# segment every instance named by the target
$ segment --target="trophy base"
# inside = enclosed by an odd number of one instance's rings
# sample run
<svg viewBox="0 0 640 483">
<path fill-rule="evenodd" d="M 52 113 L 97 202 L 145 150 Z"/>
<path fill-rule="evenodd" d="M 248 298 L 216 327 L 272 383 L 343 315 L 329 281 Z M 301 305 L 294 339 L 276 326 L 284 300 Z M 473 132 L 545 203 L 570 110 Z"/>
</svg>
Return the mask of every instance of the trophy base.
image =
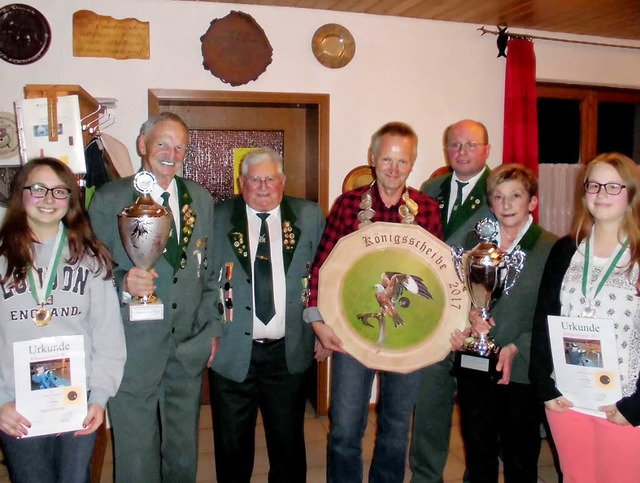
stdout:
<svg viewBox="0 0 640 483">
<path fill-rule="evenodd" d="M 132 322 L 149 321 L 162 320 L 164 317 L 164 304 L 156 297 L 154 303 L 146 303 L 136 300 L 136 298 L 132 298 L 129 304 L 129 321 Z"/>
<path fill-rule="evenodd" d="M 492 382 L 496 382 L 502 378 L 502 372 L 496 370 L 498 359 L 497 355 L 485 356 L 479 356 L 478 354 L 468 351 L 456 351 L 452 372 L 452 375 L 456 377 L 469 377 L 484 378 Z"/>
</svg>

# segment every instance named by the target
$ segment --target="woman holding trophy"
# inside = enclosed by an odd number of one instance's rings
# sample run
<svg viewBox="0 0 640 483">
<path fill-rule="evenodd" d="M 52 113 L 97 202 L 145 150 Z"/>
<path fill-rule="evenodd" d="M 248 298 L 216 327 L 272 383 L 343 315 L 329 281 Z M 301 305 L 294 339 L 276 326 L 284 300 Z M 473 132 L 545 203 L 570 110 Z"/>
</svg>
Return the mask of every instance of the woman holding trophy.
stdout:
<svg viewBox="0 0 640 483">
<path fill-rule="evenodd" d="M 462 432 L 466 455 L 468 476 L 471 483 L 498 481 L 500 453 L 504 464 L 505 482 L 530 483 L 537 482 L 537 466 L 540 447 L 540 408 L 528 379 L 529 352 L 534 311 L 543 268 L 556 237 L 533 222 L 531 214 L 537 206 L 537 180 L 530 170 L 519 164 L 506 164 L 493 170 L 487 180 L 487 198 L 489 206 L 497 221 L 497 232 L 492 250 L 510 256 L 520 250 L 524 253 L 525 261 L 517 279 L 509 288 L 508 293 L 501 293 L 501 288 L 487 294 L 487 302 L 492 302 L 491 315 L 486 321 L 481 316 L 480 307 L 472 309 L 470 314 L 471 328 L 453 333 L 452 342 L 453 349 L 469 348 L 474 342 L 467 337 L 487 334 L 492 346 L 497 346 L 492 357 L 497 358 L 497 375 L 476 370 L 462 369 L 466 350 L 459 355 L 454 369 L 457 380 Z M 477 235 L 473 231 L 468 236 L 464 247 L 469 249 L 478 243 L 478 235 L 483 236 L 480 221 Z M 470 293 L 477 307 L 479 298 Z"/>
<path fill-rule="evenodd" d="M 640 177 L 637 165 L 629 158 L 618 153 L 601 154 L 588 164 L 582 178 L 581 195 L 576 210 L 572 234 L 560 240 L 554 245 L 546 265 L 540 289 L 534 323 L 531 352 L 530 379 L 540 400 L 545 402 L 547 416 L 558 452 L 564 481 L 586 483 L 637 482 L 640 474 L 640 431 L 632 426 L 640 425 L 640 395 L 638 389 L 638 373 L 640 369 L 640 299 L 637 295 L 638 267 L 640 260 Z M 605 342 L 596 353 L 591 338 L 600 344 L 601 334 L 588 338 L 585 343 L 562 336 L 560 343 L 566 346 L 574 343 L 593 351 L 592 364 L 597 366 L 601 353 L 603 364 L 595 369 L 572 366 L 569 358 L 559 362 L 555 332 L 559 328 L 588 327 L 607 322 L 612 331 L 613 371 L 608 371 Z M 605 394 L 615 388 L 614 403 L 602 403 L 596 396 L 591 407 L 578 399 L 592 393 L 597 394 Z M 578 369 L 583 376 L 574 378 L 569 385 L 563 385 L 562 375 Z M 589 387 L 589 373 L 600 374 L 593 387 Z"/>
<path fill-rule="evenodd" d="M 108 251 L 93 234 L 74 175 L 66 165 L 54 158 L 38 158 L 27 163 L 14 179 L 7 212 L 0 230 L 0 419 L 0 441 L 12 482 L 61 481 L 78 483 L 90 481 L 90 464 L 97 431 L 104 419 L 104 408 L 108 399 L 116 393 L 122 377 L 126 354 L 124 335 L 118 300 L 112 278 L 112 262 Z M 39 387 L 30 377 L 38 367 L 60 372 L 65 377 L 57 379 L 62 387 Z"/>
</svg>

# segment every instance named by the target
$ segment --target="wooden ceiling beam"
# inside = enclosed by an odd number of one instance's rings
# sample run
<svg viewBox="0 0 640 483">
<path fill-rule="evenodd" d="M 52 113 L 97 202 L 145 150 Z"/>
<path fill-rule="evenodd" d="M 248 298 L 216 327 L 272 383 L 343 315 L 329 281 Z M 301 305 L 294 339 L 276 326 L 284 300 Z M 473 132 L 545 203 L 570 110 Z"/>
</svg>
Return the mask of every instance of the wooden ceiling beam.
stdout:
<svg viewBox="0 0 640 483">
<path fill-rule="evenodd" d="M 560 33 L 568 33 L 624 39 L 640 40 L 640 0 L 445 0 L 237 0 L 198 0 L 229 3 L 241 5 L 249 4 L 320 9 L 324 10 L 374 14 L 459 22 L 484 25 L 506 25 L 513 29 L 529 29 Z"/>
</svg>

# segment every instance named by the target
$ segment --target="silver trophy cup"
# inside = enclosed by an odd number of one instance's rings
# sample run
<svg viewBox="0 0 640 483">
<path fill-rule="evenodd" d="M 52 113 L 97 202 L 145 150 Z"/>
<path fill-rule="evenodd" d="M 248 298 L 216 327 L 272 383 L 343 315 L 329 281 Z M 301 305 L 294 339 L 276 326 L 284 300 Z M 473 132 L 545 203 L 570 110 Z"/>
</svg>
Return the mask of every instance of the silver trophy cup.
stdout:
<svg viewBox="0 0 640 483">
<path fill-rule="evenodd" d="M 451 251 L 458 276 L 465 285 L 473 305 L 480 311 L 483 318 L 487 321 L 491 316 L 490 309 L 501 295 L 507 293 L 515 283 L 524 265 L 525 255 L 520 248 L 507 253 L 499 248 L 493 240 L 497 234 L 497 223 L 489 219 L 483 219 L 476 226 L 476 233 L 482 241 L 471 250 L 466 252 L 459 246 L 452 247 Z M 501 347 L 493 341 L 489 334 L 482 334 L 478 336 L 470 336 L 464 343 L 463 350 L 456 353 L 456 360 L 454 364 L 454 374 L 459 375 L 468 371 L 477 371 L 489 374 L 494 381 L 502 377 L 495 368 Z"/>
<path fill-rule="evenodd" d="M 146 171 L 142 171 L 136 174 L 133 184 L 136 189 L 141 195 L 134 204 L 122 210 L 118 217 L 118 227 L 125 251 L 135 266 L 142 269 L 147 270 L 153 267 L 162 255 L 170 235 L 173 219 L 171 211 L 156 203 L 150 195 L 156 183 L 154 175 Z M 130 321 L 151 320 L 161 320 L 164 315 L 164 306 L 155 294 L 151 293 L 142 297 L 132 297 L 130 305 Z"/>
</svg>

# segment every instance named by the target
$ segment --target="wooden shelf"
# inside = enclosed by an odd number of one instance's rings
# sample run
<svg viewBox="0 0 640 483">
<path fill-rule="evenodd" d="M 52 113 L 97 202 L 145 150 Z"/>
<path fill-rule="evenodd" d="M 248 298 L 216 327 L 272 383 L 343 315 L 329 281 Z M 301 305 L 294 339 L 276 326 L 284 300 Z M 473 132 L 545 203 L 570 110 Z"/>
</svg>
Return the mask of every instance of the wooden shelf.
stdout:
<svg viewBox="0 0 640 483">
<path fill-rule="evenodd" d="M 58 96 L 77 95 L 79 99 L 80 113 L 82 119 L 85 125 L 97 120 L 101 112 L 101 106 L 98 101 L 79 85 L 38 84 L 29 84 L 24 86 L 24 95 L 26 99 L 37 98 L 45 98 L 49 99 L 49 124 L 50 140 L 57 140 L 51 138 L 51 134 L 57 136 L 57 130 L 55 127 L 57 123 L 57 116 L 54 102 Z M 86 147 L 91 139 L 91 134 L 83 129 L 83 140 Z"/>
</svg>

